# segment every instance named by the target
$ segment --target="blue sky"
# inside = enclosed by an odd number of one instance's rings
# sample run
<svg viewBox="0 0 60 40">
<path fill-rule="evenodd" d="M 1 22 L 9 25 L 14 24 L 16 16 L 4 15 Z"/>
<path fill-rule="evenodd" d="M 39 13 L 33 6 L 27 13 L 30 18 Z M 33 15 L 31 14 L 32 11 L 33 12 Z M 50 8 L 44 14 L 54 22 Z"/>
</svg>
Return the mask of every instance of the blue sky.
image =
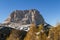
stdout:
<svg viewBox="0 0 60 40">
<path fill-rule="evenodd" d="M 31 9 L 35 9 L 39 10 L 41 15 L 42 15 L 46 22 L 52 25 L 54 25 L 58 22 L 60 22 L 60 0 L 0 0 L 0 23 L 4 21 L 10 14 L 12 11 L 16 10 L 20 10 Z"/>
</svg>

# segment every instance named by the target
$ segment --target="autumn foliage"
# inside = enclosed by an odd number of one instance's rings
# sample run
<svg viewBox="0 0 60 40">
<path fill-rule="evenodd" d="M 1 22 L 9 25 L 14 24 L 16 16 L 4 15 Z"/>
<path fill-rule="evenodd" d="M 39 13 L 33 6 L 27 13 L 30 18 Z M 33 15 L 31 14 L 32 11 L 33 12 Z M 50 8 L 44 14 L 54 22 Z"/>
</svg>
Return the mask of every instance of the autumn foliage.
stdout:
<svg viewBox="0 0 60 40">
<path fill-rule="evenodd" d="M 3 40 L 60 40 L 60 25 L 58 25 L 55 27 L 53 27 L 49 29 L 44 29 L 44 28 L 43 24 L 41 24 L 37 26 L 35 24 L 31 24 L 30 28 L 31 29 L 27 32 L 23 30 L 19 30 L 8 28 L 6 28 L 2 30 L 0 30 L 0 40 L 2 40 L 2 36 L 3 36 Z M 47 31 L 46 32 L 46 30 L 47 30 Z M 3 32 L 4 32 L 4 33 L 3 34 Z M 47 32 L 49 33 L 46 33 Z M 1 34 L 2 34 L 2 35 L 1 36 Z M 6 35 L 5 36 L 5 34 L 6 34 Z"/>
<path fill-rule="evenodd" d="M 49 31 L 48 40 L 60 40 L 60 25 L 57 25 L 57 26 L 50 29 Z"/>
<path fill-rule="evenodd" d="M 45 40 L 46 39 L 46 35 L 43 30 L 43 25 L 42 24 L 38 26 L 37 26 L 34 24 L 32 24 L 31 27 L 24 40 Z"/>
<path fill-rule="evenodd" d="M 48 34 L 46 35 L 46 31 L 42 29 L 44 29 L 43 25 L 42 24 L 38 26 L 38 28 L 36 28 L 36 26 L 33 24 L 33 25 L 31 25 L 31 27 L 25 38 L 24 38 L 24 40 L 60 40 L 60 25 L 58 25 L 56 27 L 53 27 L 48 30 Z M 48 35 L 48 36 L 47 36 Z"/>
</svg>

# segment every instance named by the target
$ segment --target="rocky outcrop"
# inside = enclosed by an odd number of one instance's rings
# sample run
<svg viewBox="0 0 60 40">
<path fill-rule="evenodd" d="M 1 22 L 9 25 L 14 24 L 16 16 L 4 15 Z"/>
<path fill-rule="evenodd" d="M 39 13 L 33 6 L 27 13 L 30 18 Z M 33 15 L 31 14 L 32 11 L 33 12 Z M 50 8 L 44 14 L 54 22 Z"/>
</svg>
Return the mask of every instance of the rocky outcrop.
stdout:
<svg viewBox="0 0 60 40">
<path fill-rule="evenodd" d="M 4 23 L 7 24 L 12 22 L 15 23 L 19 23 L 20 25 L 24 25 L 34 23 L 37 25 L 39 24 L 43 24 L 44 22 L 44 20 L 42 16 L 39 11 L 35 9 L 30 9 L 32 10 L 16 10 L 12 12 L 10 16 L 6 19 Z"/>
<path fill-rule="evenodd" d="M 20 30 L 23 30 L 28 31 L 29 30 L 32 23 L 33 23 L 37 26 L 38 25 L 43 24 L 45 28 L 49 27 L 50 29 L 51 25 L 47 24 L 44 20 L 44 19 L 38 10 L 34 9 L 30 9 L 32 10 L 17 10 L 13 11 L 10 15 L 4 22 L 2 25 L 2 26 L 6 26 Z"/>
</svg>

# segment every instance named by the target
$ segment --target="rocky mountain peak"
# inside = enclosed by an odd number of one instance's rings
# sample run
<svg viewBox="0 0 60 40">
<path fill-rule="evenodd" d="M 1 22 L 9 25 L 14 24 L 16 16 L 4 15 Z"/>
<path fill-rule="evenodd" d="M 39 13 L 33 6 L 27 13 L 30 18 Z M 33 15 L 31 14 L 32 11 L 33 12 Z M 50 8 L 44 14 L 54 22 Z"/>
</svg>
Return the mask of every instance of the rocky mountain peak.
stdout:
<svg viewBox="0 0 60 40">
<path fill-rule="evenodd" d="M 42 16 L 39 11 L 35 9 L 30 9 L 32 10 L 17 10 L 13 11 L 10 15 L 5 21 L 4 23 L 7 24 L 12 22 L 15 23 L 19 23 L 20 25 L 24 25 L 34 23 L 37 25 L 39 24 L 43 24 L 44 22 L 44 20 Z"/>
</svg>

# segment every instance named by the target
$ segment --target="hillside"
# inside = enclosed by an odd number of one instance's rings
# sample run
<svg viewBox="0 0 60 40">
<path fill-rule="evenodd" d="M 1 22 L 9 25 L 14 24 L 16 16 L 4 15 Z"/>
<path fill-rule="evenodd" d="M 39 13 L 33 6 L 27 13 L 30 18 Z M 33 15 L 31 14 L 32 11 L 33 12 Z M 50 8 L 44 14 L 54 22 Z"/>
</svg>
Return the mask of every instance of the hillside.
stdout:
<svg viewBox="0 0 60 40">
<path fill-rule="evenodd" d="M 49 31 L 44 30 L 42 23 L 41 25 L 39 25 L 38 29 L 35 24 L 32 24 L 29 31 L 28 32 L 21 30 L 17 30 L 12 28 L 6 27 L 1 28 L 0 31 L 0 40 L 60 40 L 60 25 L 59 25 L 48 30 Z M 46 34 L 46 32 L 47 32 L 47 33 Z"/>
</svg>

